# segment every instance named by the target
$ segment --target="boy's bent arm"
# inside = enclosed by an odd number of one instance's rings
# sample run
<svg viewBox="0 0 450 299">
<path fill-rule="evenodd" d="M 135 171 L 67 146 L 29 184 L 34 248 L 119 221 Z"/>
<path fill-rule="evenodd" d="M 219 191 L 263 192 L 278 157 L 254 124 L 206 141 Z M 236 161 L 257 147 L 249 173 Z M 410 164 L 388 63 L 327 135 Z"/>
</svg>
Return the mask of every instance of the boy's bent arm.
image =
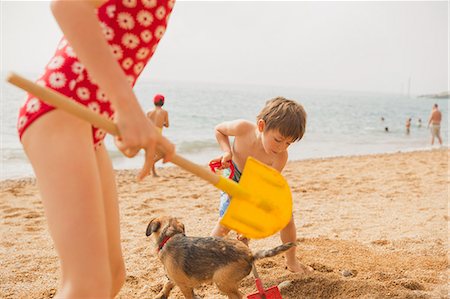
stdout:
<svg viewBox="0 0 450 299">
<path fill-rule="evenodd" d="M 216 132 L 218 131 L 224 135 L 227 136 L 238 136 L 243 135 L 247 133 L 251 130 L 255 130 L 254 124 L 246 120 L 240 119 L 236 120 L 219 123 L 215 128 Z"/>
<path fill-rule="evenodd" d="M 217 125 L 215 128 L 215 133 L 216 139 L 222 151 L 231 154 L 231 148 L 229 140 L 228 135 L 222 133 L 221 126 L 224 123 Z"/>
<path fill-rule="evenodd" d="M 253 129 L 253 124 L 245 120 L 235 120 L 221 123 L 215 127 L 215 135 L 218 142 L 223 152 L 227 152 L 231 154 L 231 146 L 229 140 L 229 136 L 238 136 L 247 133 L 249 129 Z"/>
</svg>

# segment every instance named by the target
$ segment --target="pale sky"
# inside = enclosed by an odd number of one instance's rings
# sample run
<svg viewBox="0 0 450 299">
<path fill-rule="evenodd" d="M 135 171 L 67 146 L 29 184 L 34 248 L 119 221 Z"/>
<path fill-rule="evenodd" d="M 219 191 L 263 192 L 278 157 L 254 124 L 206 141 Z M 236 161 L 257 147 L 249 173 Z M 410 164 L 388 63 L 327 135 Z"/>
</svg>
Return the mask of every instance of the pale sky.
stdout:
<svg viewBox="0 0 450 299">
<path fill-rule="evenodd" d="M 142 74 L 141 80 L 192 81 L 219 83 L 265 84 L 303 88 L 366 91 L 389 93 L 406 93 L 409 79 L 411 77 L 411 94 L 434 93 L 449 90 L 449 9 L 447 1 L 399 2 L 258 2 L 183 1 L 176 4 L 167 32 L 150 63 Z M 1 25 L 1 70 L 23 73 L 40 73 L 53 53 L 61 34 L 49 10 L 49 2 L 22 2 L 2 0 Z"/>
</svg>

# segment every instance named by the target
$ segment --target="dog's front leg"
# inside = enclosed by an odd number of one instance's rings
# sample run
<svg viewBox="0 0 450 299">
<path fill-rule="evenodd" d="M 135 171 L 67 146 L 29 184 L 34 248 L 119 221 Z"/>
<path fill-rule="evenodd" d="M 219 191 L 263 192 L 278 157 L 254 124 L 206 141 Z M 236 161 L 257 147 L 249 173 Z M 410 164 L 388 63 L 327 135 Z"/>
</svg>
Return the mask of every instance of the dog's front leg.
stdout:
<svg viewBox="0 0 450 299">
<path fill-rule="evenodd" d="M 195 295 L 193 289 L 191 287 L 180 285 L 178 285 L 178 286 L 186 299 L 201 299 Z"/>
<path fill-rule="evenodd" d="M 154 298 L 156 299 L 168 299 L 171 291 L 175 285 L 170 279 L 164 284 L 164 285 L 162 289 L 159 294 Z"/>
</svg>

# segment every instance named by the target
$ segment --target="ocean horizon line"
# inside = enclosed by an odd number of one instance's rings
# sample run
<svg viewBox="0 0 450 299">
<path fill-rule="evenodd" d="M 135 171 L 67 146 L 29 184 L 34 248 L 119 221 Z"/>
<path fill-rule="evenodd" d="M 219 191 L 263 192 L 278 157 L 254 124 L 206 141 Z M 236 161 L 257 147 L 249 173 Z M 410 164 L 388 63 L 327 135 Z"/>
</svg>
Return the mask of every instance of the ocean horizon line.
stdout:
<svg viewBox="0 0 450 299">
<path fill-rule="evenodd" d="M 351 95 L 355 95 L 359 94 L 370 95 L 396 96 L 409 97 L 413 99 L 420 98 L 425 95 L 432 94 L 438 94 L 444 92 L 450 92 L 450 91 L 431 91 L 415 92 L 409 95 L 401 92 L 393 91 L 372 90 L 358 89 L 339 89 L 327 87 L 313 87 L 294 85 L 284 85 L 255 82 L 230 82 L 208 81 L 192 80 L 186 79 L 186 80 L 162 78 L 146 78 L 142 76 L 139 78 L 135 87 L 144 84 L 172 84 L 174 83 L 180 85 L 207 85 L 229 87 L 247 87 L 262 88 L 260 87 L 269 88 L 282 88 L 298 92 L 314 92 L 337 93 L 345 93 Z M 32 81 L 36 79 L 42 74 L 38 72 L 27 72 L 8 70 L 0 70 L 0 75 L 3 79 L 10 73 L 14 72 L 23 75 Z"/>
</svg>

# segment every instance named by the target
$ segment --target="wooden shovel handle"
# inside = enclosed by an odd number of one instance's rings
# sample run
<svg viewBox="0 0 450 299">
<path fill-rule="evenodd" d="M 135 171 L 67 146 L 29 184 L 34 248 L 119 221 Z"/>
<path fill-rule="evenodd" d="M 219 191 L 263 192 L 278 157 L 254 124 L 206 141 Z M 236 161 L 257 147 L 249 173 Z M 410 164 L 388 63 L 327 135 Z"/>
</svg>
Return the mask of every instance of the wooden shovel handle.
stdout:
<svg viewBox="0 0 450 299">
<path fill-rule="evenodd" d="M 102 129 L 115 136 L 121 136 L 117 126 L 110 120 L 96 113 L 79 103 L 49 88 L 37 84 L 15 73 L 10 73 L 7 77 L 8 82 L 32 94 L 47 103 L 57 108 L 61 109 L 90 123 L 94 126 Z M 214 185 L 219 184 L 220 176 L 203 167 L 175 154 L 172 159 L 171 162 L 205 180 Z M 159 146 L 158 148 L 161 152 L 165 152 Z"/>
</svg>

